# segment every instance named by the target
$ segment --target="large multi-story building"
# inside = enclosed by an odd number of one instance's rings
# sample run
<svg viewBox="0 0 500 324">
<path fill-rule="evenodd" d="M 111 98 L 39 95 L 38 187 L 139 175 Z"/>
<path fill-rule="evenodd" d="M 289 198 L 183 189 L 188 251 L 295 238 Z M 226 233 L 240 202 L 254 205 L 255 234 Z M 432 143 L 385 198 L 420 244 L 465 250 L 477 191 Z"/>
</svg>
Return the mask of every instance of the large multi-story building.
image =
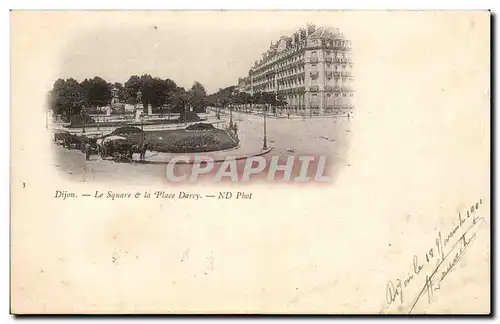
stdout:
<svg viewBox="0 0 500 324">
<path fill-rule="evenodd" d="M 257 92 L 272 92 L 288 103 L 284 108 L 290 113 L 318 115 L 329 114 L 345 114 L 353 110 L 352 99 L 354 90 L 352 86 L 353 77 L 352 73 L 351 44 L 338 29 L 330 27 L 321 27 L 317 28 L 313 25 L 307 25 L 307 27 L 300 29 L 290 37 L 283 36 L 265 52 L 259 60 L 255 62 L 249 71 L 249 76 L 238 79 L 238 90 L 253 94 Z"/>
</svg>

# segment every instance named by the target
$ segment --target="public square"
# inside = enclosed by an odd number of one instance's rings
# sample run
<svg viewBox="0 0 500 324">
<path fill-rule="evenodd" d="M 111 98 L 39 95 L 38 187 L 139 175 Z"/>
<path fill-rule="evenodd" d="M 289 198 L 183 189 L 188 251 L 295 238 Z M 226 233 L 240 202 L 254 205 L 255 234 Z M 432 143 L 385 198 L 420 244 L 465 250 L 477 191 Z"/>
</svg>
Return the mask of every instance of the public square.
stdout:
<svg viewBox="0 0 500 324">
<path fill-rule="evenodd" d="M 302 118 L 296 116 L 292 118 L 268 116 L 266 122 L 267 145 L 272 150 L 262 156 L 266 157 L 277 156 L 285 158 L 291 155 L 297 155 L 325 156 L 329 161 L 330 172 L 334 174 L 347 165 L 346 154 L 351 135 L 350 124 L 352 120 L 345 117 L 324 117 Z M 145 162 L 139 162 L 135 157 L 131 163 L 119 163 L 112 160 L 104 160 L 98 155 L 91 155 L 90 160 L 85 160 L 85 154 L 78 150 L 69 150 L 60 146 L 53 145 L 55 154 L 54 165 L 65 177 L 72 181 L 83 182 L 106 181 L 123 181 L 129 184 L 150 183 L 154 181 L 166 182 L 165 173 L 167 161 L 163 163 L 158 152 L 147 152 Z M 240 144 L 237 149 L 221 152 L 203 154 L 210 156 L 228 156 L 240 154 L 240 158 L 262 154 L 264 131 L 264 120 L 262 114 L 249 114 L 233 112 L 233 121 L 238 125 Z M 229 113 L 221 113 L 221 120 L 229 120 Z M 209 112 L 207 119 L 215 121 L 215 113 Z"/>
</svg>

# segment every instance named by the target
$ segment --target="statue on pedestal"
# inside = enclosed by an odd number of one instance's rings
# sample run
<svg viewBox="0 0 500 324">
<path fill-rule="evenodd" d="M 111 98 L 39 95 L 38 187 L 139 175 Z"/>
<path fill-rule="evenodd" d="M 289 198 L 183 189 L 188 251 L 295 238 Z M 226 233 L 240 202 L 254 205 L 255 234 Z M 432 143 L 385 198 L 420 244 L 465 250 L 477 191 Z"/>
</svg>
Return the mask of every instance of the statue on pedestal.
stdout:
<svg viewBox="0 0 500 324">
<path fill-rule="evenodd" d="M 141 116 L 143 115 L 143 111 L 144 107 L 143 107 L 141 102 L 142 100 L 142 94 L 140 90 L 137 93 L 137 102 L 135 110 L 135 119 L 137 122 L 141 121 Z"/>
<path fill-rule="evenodd" d="M 138 89 L 137 96 L 137 105 L 141 104 L 142 106 L 142 92 L 139 90 Z"/>
</svg>

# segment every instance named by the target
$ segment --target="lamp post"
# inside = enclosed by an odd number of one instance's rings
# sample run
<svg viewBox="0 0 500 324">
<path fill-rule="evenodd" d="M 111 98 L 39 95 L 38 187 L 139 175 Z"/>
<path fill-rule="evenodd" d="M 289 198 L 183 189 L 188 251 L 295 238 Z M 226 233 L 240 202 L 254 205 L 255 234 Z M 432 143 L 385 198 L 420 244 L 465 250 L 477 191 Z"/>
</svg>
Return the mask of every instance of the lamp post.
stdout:
<svg viewBox="0 0 500 324">
<path fill-rule="evenodd" d="M 141 143 L 141 147 L 143 147 L 144 143 L 144 131 L 143 126 L 144 120 L 144 116 L 142 113 L 140 117 L 141 125 L 141 138 L 142 136 Z"/>
<path fill-rule="evenodd" d="M 229 107 L 230 111 L 230 120 L 229 127 L 232 128 L 233 126 L 233 121 L 232 114 L 233 108 L 231 103 Z"/>
<path fill-rule="evenodd" d="M 267 106 L 265 106 L 264 111 L 264 132 L 263 145 L 262 149 L 265 150 L 267 150 L 268 149 L 267 144 L 267 137 L 266 120 L 267 110 Z"/>
<path fill-rule="evenodd" d="M 184 101 L 184 122 L 186 126 L 187 124 L 187 105 Z"/>
<path fill-rule="evenodd" d="M 276 81 L 277 90 L 276 91 L 276 99 L 278 106 L 279 104 L 280 99 L 279 90 L 279 83 L 280 82 Z M 275 109 L 274 114 L 276 117 L 276 111 Z"/>
<path fill-rule="evenodd" d="M 136 94 L 136 102 L 135 109 L 137 109 L 139 104 L 142 100 L 142 93 L 139 89 Z M 136 113 L 134 110 L 134 114 Z"/>
<path fill-rule="evenodd" d="M 81 115 L 81 116 L 83 120 L 83 124 L 82 133 L 85 133 L 86 131 L 85 126 L 86 128 L 86 121 L 85 114 L 82 110 Z"/>
</svg>

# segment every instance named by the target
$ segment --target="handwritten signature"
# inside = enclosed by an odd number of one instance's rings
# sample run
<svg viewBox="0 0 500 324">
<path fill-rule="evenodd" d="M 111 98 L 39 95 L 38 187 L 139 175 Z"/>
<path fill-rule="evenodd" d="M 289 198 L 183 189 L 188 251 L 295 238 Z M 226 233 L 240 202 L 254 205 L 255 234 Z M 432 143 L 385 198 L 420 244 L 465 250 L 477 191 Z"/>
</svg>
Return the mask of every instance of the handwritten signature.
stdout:
<svg viewBox="0 0 500 324">
<path fill-rule="evenodd" d="M 441 284 L 454 269 L 470 245 L 475 241 L 477 233 L 484 222 L 484 218 L 476 215 L 475 213 L 483 202 L 481 198 L 480 200 L 469 208 L 464 214 L 458 213 L 458 224 L 444 236 L 439 232 L 435 240 L 435 245 L 431 247 L 425 255 L 425 260 L 420 261 L 417 255 L 413 255 L 411 272 L 404 278 L 398 278 L 394 281 L 389 281 L 386 286 L 386 303 L 388 307 L 397 302 L 404 305 L 405 295 L 405 290 L 411 283 L 425 274 L 425 280 L 417 295 L 413 299 L 409 309 L 409 314 L 425 294 L 430 304 L 435 292 L 441 288 Z M 430 274 L 425 271 L 432 264 L 436 265 L 429 269 Z M 468 220 L 472 218 L 472 225 Z M 458 233 L 462 234 L 457 238 Z"/>
</svg>

